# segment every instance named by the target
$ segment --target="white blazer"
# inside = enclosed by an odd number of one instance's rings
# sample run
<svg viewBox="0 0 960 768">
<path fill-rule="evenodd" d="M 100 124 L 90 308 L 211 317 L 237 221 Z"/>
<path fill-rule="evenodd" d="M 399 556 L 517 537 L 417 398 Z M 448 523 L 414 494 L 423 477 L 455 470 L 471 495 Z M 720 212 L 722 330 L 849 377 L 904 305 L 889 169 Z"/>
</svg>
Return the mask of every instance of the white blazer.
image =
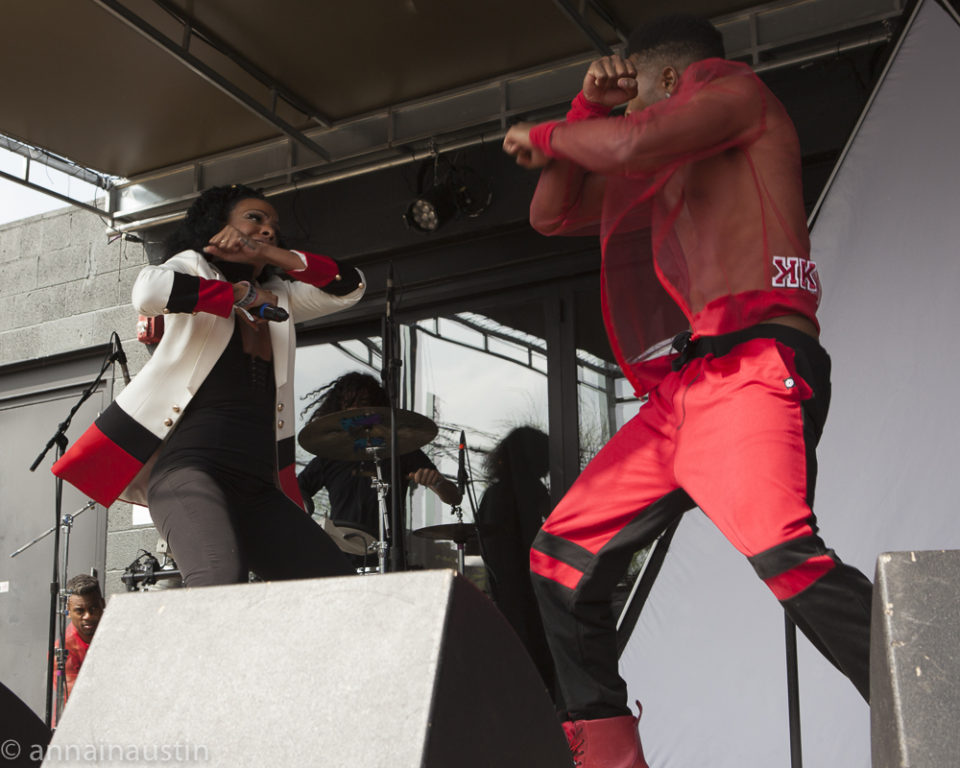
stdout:
<svg viewBox="0 0 960 768">
<path fill-rule="evenodd" d="M 193 397 L 222 354 L 234 332 L 235 320 L 232 305 L 226 318 L 204 310 L 202 298 L 194 312 L 171 312 L 169 306 L 177 273 L 212 280 L 226 280 L 222 273 L 199 252 L 183 251 L 161 265 L 143 267 L 132 290 L 133 307 L 142 315 L 165 315 L 165 331 L 150 360 L 109 407 L 53 467 L 53 471 L 105 506 L 119 498 L 144 505 L 152 460 L 165 439 L 174 430 Z M 262 284 L 278 296 L 278 305 L 290 313 L 289 321 L 269 323 L 276 390 L 275 420 L 280 487 L 298 503 L 302 503 L 296 481 L 294 460 L 295 410 L 293 383 L 296 343 L 294 324 L 327 315 L 357 303 L 365 291 L 364 283 L 345 296 L 335 296 L 322 290 L 310 268 L 323 265 L 328 270 L 333 262 L 326 257 L 296 252 L 304 259 L 305 270 L 287 273 L 295 279 L 291 282 L 273 276 Z"/>
</svg>

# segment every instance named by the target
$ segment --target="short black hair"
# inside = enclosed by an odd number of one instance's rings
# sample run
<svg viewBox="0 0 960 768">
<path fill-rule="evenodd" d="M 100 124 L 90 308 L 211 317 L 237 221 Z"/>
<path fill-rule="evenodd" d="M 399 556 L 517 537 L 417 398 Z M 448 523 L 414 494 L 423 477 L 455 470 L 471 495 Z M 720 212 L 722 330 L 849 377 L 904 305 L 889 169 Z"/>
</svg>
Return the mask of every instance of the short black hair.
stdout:
<svg viewBox="0 0 960 768">
<path fill-rule="evenodd" d="M 66 592 L 80 596 L 92 595 L 94 594 L 102 600 L 103 599 L 98 580 L 94 577 L 87 574 L 79 574 L 69 579 L 66 585 Z"/>
<path fill-rule="evenodd" d="M 192 204 L 178 228 L 166 242 L 165 258 L 169 258 L 184 250 L 194 250 L 202 253 L 203 247 L 207 245 L 212 237 L 224 227 L 234 206 L 241 200 L 250 199 L 267 200 L 262 191 L 240 184 L 214 187 L 203 192 Z"/>
<path fill-rule="evenodd" d="M 626 55 L 639 54 L 645 56 L 675 56 L 692 61 L 697 61 L 709 58 L 724 58 L 725 52 L 721 33 L 707 20 L 696 16 L 678 14 L 660 17 L 635 29 L 628 37 Z"/>
</svg>

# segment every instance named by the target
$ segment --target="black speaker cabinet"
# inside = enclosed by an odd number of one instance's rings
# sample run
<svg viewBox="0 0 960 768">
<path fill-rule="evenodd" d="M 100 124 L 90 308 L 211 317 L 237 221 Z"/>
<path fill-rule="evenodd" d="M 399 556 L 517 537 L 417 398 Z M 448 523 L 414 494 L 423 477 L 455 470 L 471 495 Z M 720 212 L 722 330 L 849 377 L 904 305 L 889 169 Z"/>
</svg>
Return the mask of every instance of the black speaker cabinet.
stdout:
<svg viewBox="0 0 960 768">
<path fill-rule="evenodd" d="M 883 552 L 878 559 L 872 618 L 871 657 L 871 736 L 873 768 L 943 768 L 960 765 L 960 551 Z"/>
<path fill-rule="evenodd" d="M 505 620 L 483 594 L 449 570 L 122 594 L 111 598 L 51 744 L 48 759 L 58 765 L 129 765 L 133 760 L 217 766 L 322 766 L 326 768 L 507 768 L 553 768 L 570 764 L 568 748 L 551 702 L 529 657 Z"/>
<path fill-rule="evenodd" d="M 12 691 L 0 682 L 0 765 L 4 768 L 27 768 L 40 765 L 51 734 L 42 720 Z"/>
</svg>

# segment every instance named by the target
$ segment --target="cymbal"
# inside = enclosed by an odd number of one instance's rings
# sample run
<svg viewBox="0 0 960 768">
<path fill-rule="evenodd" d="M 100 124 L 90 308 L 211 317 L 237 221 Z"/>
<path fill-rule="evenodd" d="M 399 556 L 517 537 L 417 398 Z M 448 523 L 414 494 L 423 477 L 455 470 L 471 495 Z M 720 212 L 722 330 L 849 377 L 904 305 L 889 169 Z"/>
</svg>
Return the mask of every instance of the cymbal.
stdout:
<svg viewBox="0 0 960 768">
<path fill-rule="evenodd" d="M 418 529 L 413 531 L 413 535 L 435 540 L 446 540 L 453 541 L 457 543 L 465 543 L 476 535 L 476 526 L 471 523 L 453 523 L 430 526 Z"/>
<path fill-rule="evenodd" d="M 371 550 L 371 545 L 377 540 L 375 536 L 364 530 L 347 525 L 336 525 L 328 518 L 324 518 L 323 529 L 334 541 L 340 550 L 348 554 L 357 555 L 368 554 Z"/>
<path fill-rule="evenodd" d="M 377 454 L 382 457 L 390 457 L 390 407 L 371 407 L 345 409 L 313 419 L 299 432 L 298 442 L 306 450 L 320 457 L 350 461 L 370 460 L 373 456 L 366 448 L 378 448 Z M 400 456 L 409 453 L 432 441 L 438 433 L 438 427 L 431 419 L 411 411 L 397 410 L 397 449 Z"/>
</svg>

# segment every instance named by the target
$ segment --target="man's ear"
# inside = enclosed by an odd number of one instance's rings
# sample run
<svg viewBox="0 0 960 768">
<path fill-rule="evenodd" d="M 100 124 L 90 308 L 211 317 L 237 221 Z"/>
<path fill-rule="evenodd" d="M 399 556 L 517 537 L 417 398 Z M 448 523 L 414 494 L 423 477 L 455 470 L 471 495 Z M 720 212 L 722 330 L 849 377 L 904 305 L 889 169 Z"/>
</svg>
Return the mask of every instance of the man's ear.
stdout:
<svg viewBox="0 0 960 768">
<path fill-rule="evenodd" d="M 666 94 L 672 94 L 678 86 L 679 82 L 679 74 L 673 66 L 667 66 L 662 70 L 661 77 L 661 84 Z"/>
</svg>

